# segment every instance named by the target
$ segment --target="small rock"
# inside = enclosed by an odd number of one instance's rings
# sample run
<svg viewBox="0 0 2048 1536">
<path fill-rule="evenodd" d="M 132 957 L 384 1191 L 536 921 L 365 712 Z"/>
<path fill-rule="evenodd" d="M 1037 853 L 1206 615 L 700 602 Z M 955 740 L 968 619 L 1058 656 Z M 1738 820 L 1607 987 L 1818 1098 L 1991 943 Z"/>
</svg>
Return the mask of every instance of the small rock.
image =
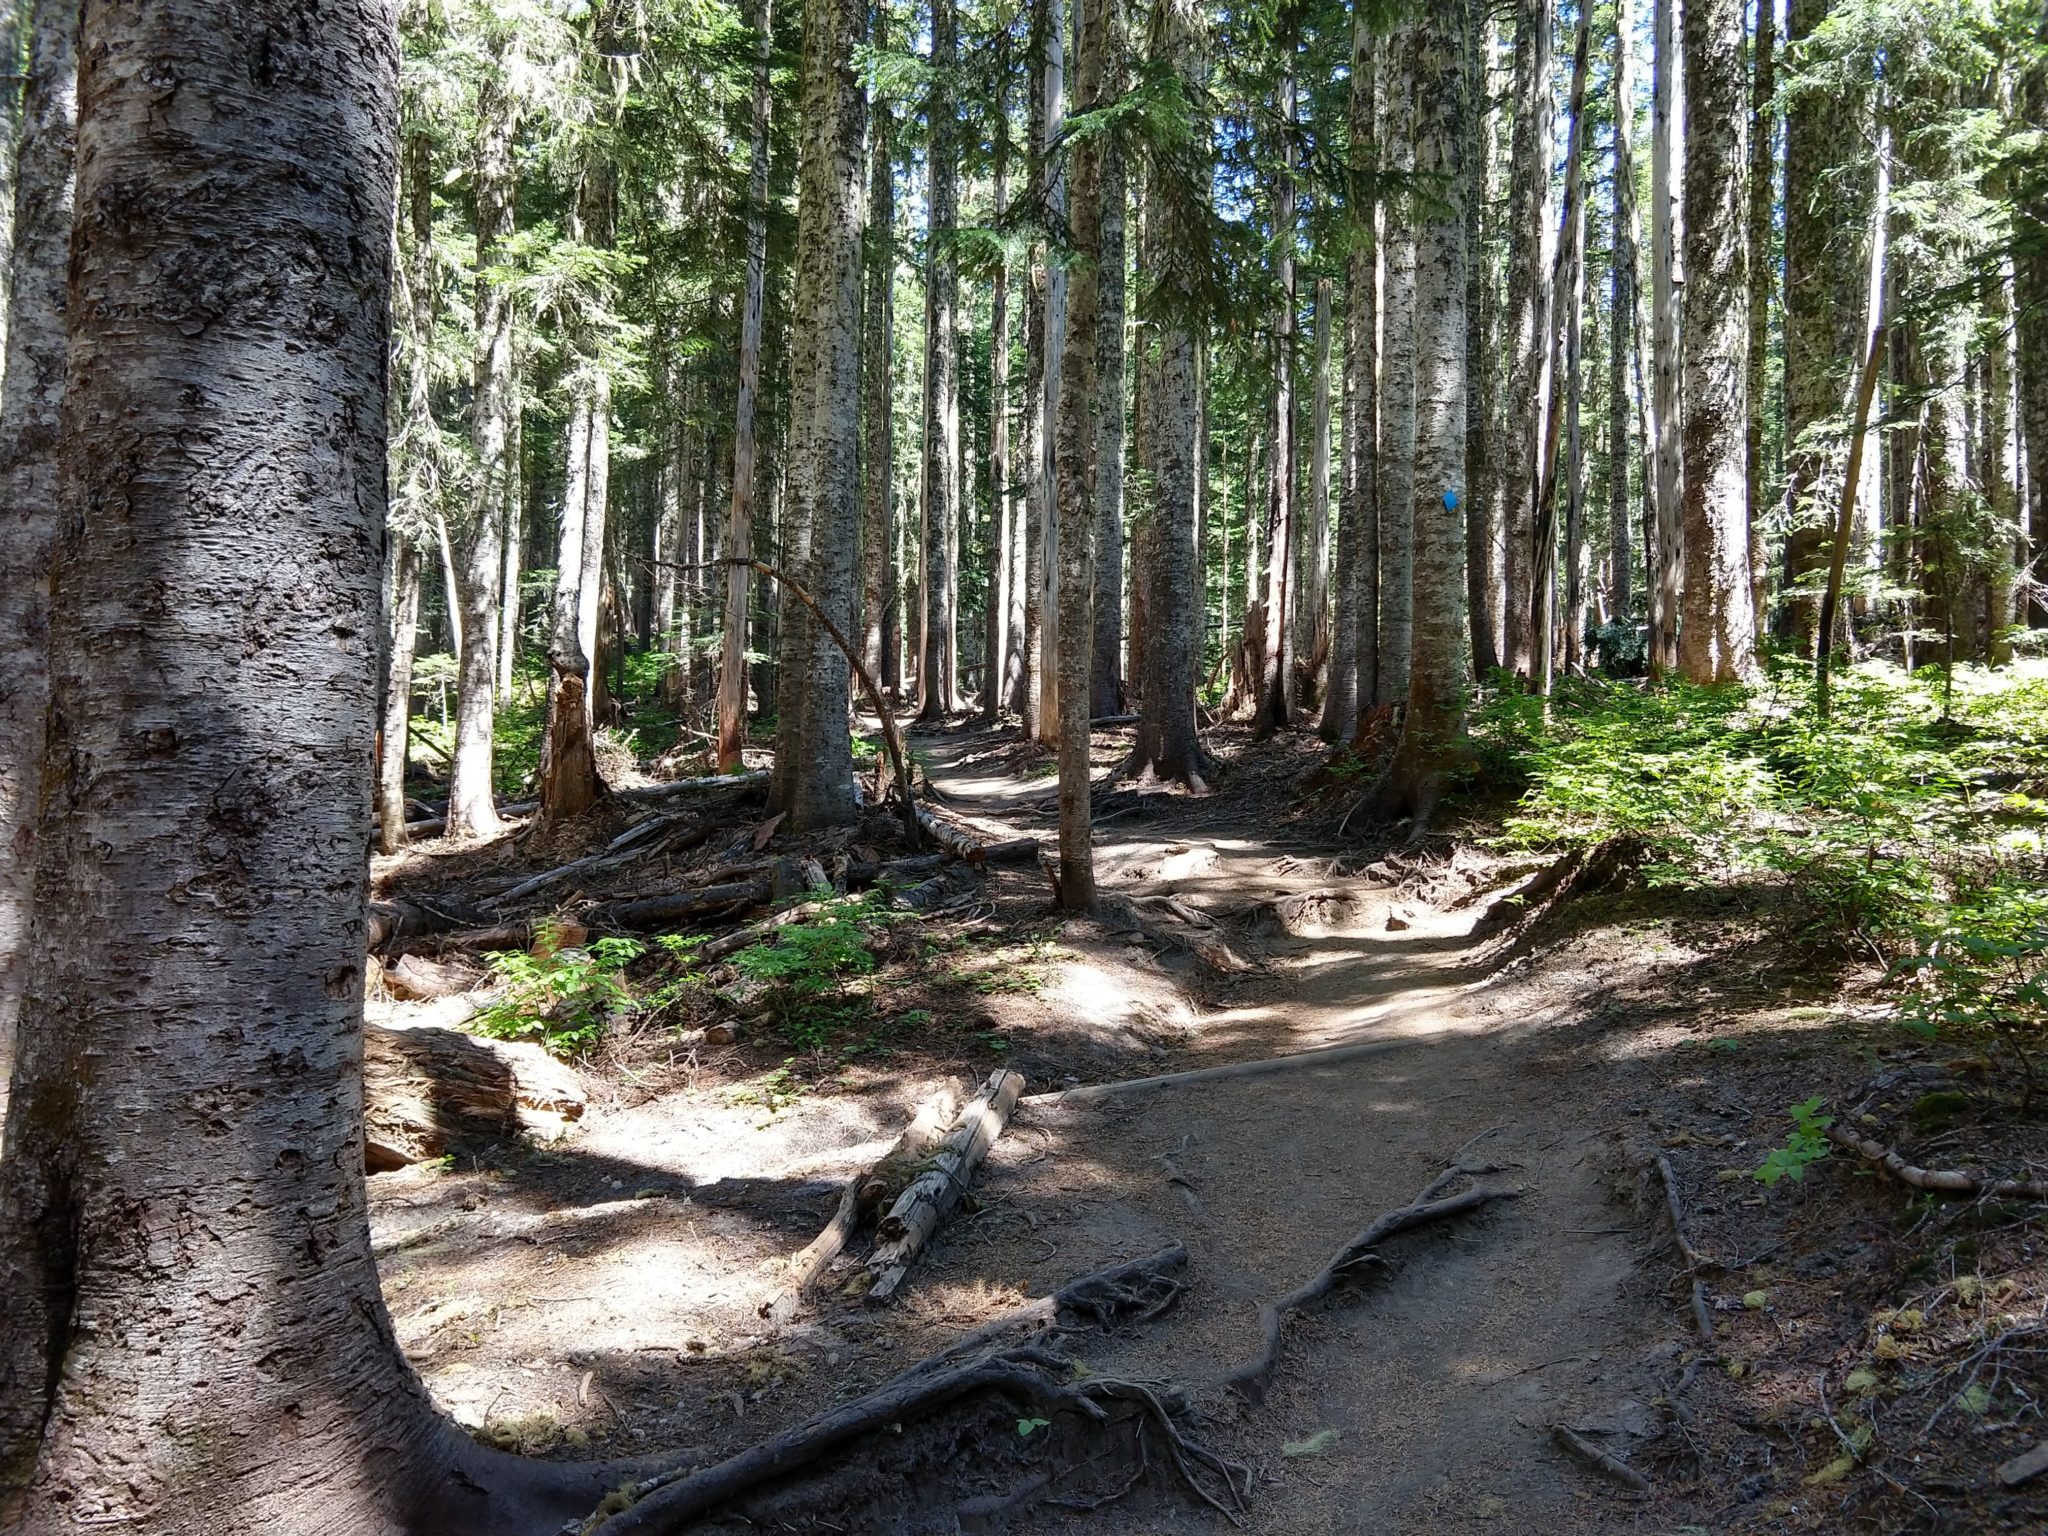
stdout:
<svg viewBox="0 0 2048 1536">
<path fill-rule="evenodd" d="M 1410 920 L 1399 912 L 1390 912 L 1386 920 L 1386 931 L 1397 932 L 1409 930 L 1412 925 Z"/>
<path fill-rule="evenodd" d="M 2048 1440 L 2043 1440 L 2027 1451 L 2000 1465 L 1995 1474 L 2000 1484 L 2009 1488 L 2021 1486 L 2048 1471 Z"/>
</svg>

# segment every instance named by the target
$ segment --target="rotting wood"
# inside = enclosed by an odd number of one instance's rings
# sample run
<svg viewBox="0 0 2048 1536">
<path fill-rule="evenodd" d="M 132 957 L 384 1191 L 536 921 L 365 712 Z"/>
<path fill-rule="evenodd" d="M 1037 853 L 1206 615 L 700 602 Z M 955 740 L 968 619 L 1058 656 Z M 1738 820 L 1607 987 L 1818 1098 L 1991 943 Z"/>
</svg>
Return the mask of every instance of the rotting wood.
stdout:
<svg viewBox="0 0 2048 1536">
<path fill-rule="evenodd" d="M 1374 1250 L 1377 1245 L 1400 1233 L 1474 1210 L 1498 1200 L 1516 1198 L 1525 1191 L 1519 1188 L 1476 1185 L 1452 1196 L 1443 1194 L 1454 1182 L 1499 1171 L 1494 1165 L 1465 1165 L 1461 1154 L 1407 1205 L 1378 1217 L 1343 1246 L 1322 1269 L 1284 1296 L 1261 1304 L 1259 1315 L 1261 1345 L 1251 1356 L 1225 1374 L 1218 1383 L 1255 1402 L 1261 1400 L 1278 1365 L 1284 1321 L 1289 1314 L 1328 1293 L 1362 1266 L 1387 1264 Z"/>
<path fill-rule="evenodd" d="M 367 909 L 366 948 L 374 952 L 396 940 L 415 938 L 482 924 L 489 921 L 488 915 L 458 900 L 415 898 L 410 899 L 370 902 Z"/>
<path fill-rule="evenodd" d="M 949 1083 L 919 1105 L 908 1125 L 886 1154 L 848 1180 L 826 1228 L 790 1261 L 788 1279 L 782 1291 L 759 1308 L 759 1314 L 779 1324 L 787 1322 L 800 1311 L 817 1280 L 845 1248 L 862 1223 L 887 1200 L 894 1198 L 946 1135 L 959 1109 L 959 1085 Z"/>
<path fill-rule="evenodd" d="M 438 1157 L 463 1139 L 504 1139 L 525 1134 L 552 1136 L 584 1113 L 583 1088 L 574 1071 L 533 1044 L 484 1040 L 454 1030 L 429 1026 L 396 1029 L 368 1023 L 364 1031 L 364 1110 L 366 1166 L 375 1173 Z"/>
<path fill-rule="evenodd" d="M 634 931 L 642 931 L 762 904 L 771 899 L 774 886 L 772 878 L 728 882 L 667 895 L 615 903 L 597 909 L 591 920 L 598 926 Z"/>
<path fill-rule="evenodd" d="M 1675 1173 L 1668 1158 L 1661 1151 L 1653 1156 L 1651 1165 L 1661 1187 L 1664 1206 L 1683 1265 L 1690 1282 L 1690 1309 L 1695 1328 L 1704 1344 L 1711 1350 L 1717 1347 L 1717 1338 L 1706 1294 L 1704 1281 L 1696 1271 L 1712 1262 L 1695 1247 L 1688 1236 L 1683 1219 L 1682 1202 Z"/>
<path fill-rule="evenodd" d="M 1964 1196 L 2048 1201 L 2048 1180 L 1987 1179 L 1957 1170 L 1930 1170 L 1907 1162 L 1896 1149 L 1863 1137 L 1838 1123 L 1826 1129 L 1828 1140 L 1880 1167 L 1905 1184 L 1927 1192 Z"/>
<path fill-rule="evenodd" d="M 986 843 L 968 831 L 940 818 L 925 806 L 918 804 L 913 809 L 919 826 L 934 844 L 963 861 L 978 866 L 987 863 L 1023 863 L 1032 861 L 1041 852 L 1037 838 L 1025 837 Z"/>
<path fill-rule="evenodd" d="M 597 853 L 570 862 L 528 878 L 492 899 L 491 905 L 500 909 L 572 876 L 620 868 L 639 859 L 660 853 L 671 854 L 697 847 L 710 838 L 717 824 L 708 818 L 694 827 L 666 836 L 661 836 L 679 819 L 673 815 L 656 815 L 634 825 Z"/>
<path fill-rule="evenodd" d="M 1552 1439 L 1558 1446 L 1590 1468 L 1638 1492 L 1647 1492 L 1651 1486 L 1648 1478 L 1618 1458 L 1594 1445 L 1564 1423 L 1552 1426 Z"/>
<path fill-rule="evenodd" d="M 1173 1306 L 1186 1289 L 1180 1275 L 1188 1263 L 1188 1250 L 1178 1241 L 1149 1255 L 1099 1269 L 1070 1280 L 1049 1296 L 1024 1304 L 975 1329 L 926 1364 L 955 1359 L 1005 1340 L 1058 1328 L 1073 1329 L 1075 1322 L 1107 1331 L 1120 1326 L 1143 1326 Z"/>
<path fill-rule="evenodd" d="M 925 1170 L 903 1190 L 877 1227 L 878 1244 L 866 1263 L 873 1280 L 868 1292 L 869 1301 L 880 1303 L 892 1299 L 929 1239 L 958 1206 L 977 1169 L 1005 1127 L 1026 1083 L 1021 1073 L 998 1068 L 962 1112 Z"/>
<path fill-rule="evenodd" d="M 386 992 L 395 998 L 410 1001 L 426 1001 L 463 994 L 480 986 L 486 978 L 472 967 L 454 963 L 437 961 L 423 956 L 401 955 L 385 961 L 381 969 L 381 980 Z"/>
</svg>

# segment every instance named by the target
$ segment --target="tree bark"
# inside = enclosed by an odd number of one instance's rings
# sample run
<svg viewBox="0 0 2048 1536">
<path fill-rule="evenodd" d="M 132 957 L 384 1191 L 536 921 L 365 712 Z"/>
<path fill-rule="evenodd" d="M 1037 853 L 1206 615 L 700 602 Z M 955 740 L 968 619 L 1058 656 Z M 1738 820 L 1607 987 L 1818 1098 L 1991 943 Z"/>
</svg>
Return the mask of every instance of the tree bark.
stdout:
<svg viewBox="0 0 2048 1536">
<path fill-rule="evenodd" d="M 1494 164 L 1491 96 L 1488 81 L 1494 50 L 1495 25 L 1490 7 L 1481 0 L 1469 0 L 1464 42 L 1467 102 L 1465 155 L 1472 190 L 1465 203 L 1467 270 L 1466 317 L 1467 321 L 1466 378 L 1471 395 L 1467 416 L 1464 485 L 1466 540 L 1466 587 L 1475 680 L 1483 680 L 1499 666 L 1502 642 L 1499 600 L 1505 574 L 1496 555 L 1501 539 L 1494 430 L 1498 383 L 1498 316 L 1490 265 Z"/>
<path fill-rule="evenodd" d="M 885 98 L 873 103 L 869 145 L 869 200 L 867 220 L 865 326 L 862 347 L 864 403 L 863 499 L 861 557 L 863 661 L 872 675 L 889 684 L 895 659 L 889 640 L 894 591 L 891 579 L 894 532 L 893 337 L 895 264 L 894 221 L 895 124 L 893 112 Z M 875 8 L 875 47 L 888 47 L 887 6 Z"/>
<path fill-rule="evenodd" d="M 1653 676 L 1666 676 L 1678 669 L 1678 626 L 1682 557 L 1681 495 L 1683 470 L 1680 417 L 1680 326 L 1678 190 L 1673 178 L 1678 168 L 1681 79 L 1677 40 L 1679 0 L 1664 5 L 1653 1 L 1655 48 L 1653 80 L 1651 209 L 1654 502 L 1654 533 L 1649 580 L 1649 661 Z"/>
<path fill-rule="evenodd" d="M 1304 677 L 1312 680 L 1328 665 L 1330 649 L 1332 389 L 1331 367 L 1332 281 L 1324 276 L 1315 284 L 1315 354 L 1312 404 L 1308 520 L 1299 543 L 1305 572 L 1298 609 L 1301 621 L 1296 647 Z"/>
<path fill-rule="evenodd" d="M 1751 615 L 1761 640 L 1765 628 L 1766 544 L 1763 527 L 1766 481 L 1764 417 L 1772 267 L 1771 236 L 1775 195 L 1775 110 L 1776 24 L 1773 0 L 1758 7 L 1750 75 L 1746 229 L 1748 353 L 1745 372 L 1745 516 L 1750 563 Z"/>
<path fill-rule="evenodd" d="M 1061 529 L 1056 457 L 1067 309 L 1068 271 L 1048 253 L 1045 269 L 1044 331 L 1038 466 L 1038 553 L 1036 564 L 1038 614 L 1035 717 L 1036 739 L 1043 745 L 1056 746 L 1062 718 L 1058 693 L 1063 685 L 1059 657 L 1061 559 L 1059 545 Z M 1040 150 L 1045 181 L 1042 193 L 1049 216 L 1056 220 L 1067 217 L 1068 195 L 1065 178 L 1052 149 L 1065 129 L 1065 43 L 1068 13 L 1066 0 L 1043 0 L 1043 97 Z"/>
<path fill-rule="evenodd" d="M 2031 600 L 2028 606 L 2033 627 L 2048 627 L 2048 174 L 2037 174 L 2016 199 L 2014 281 L 2017 316 L 2015 342 L 2019 428 L 2025 461 L 2027 500 L 2021 514 L 2028 545 Z M 2037 22 L 2035 55 L 2019 91 L 2022 120 L 2036 125 L 2048 120 L 2048 11 Z"/>
<path fill-rule="evenodd" d="M 1126 426 L 1125 291 L 1127 178 L 1122 150 L 1112 142 L 1101 151 L 1102 210 L 1097 351 L 1097 429 L 1095 488 L 1094 644 L 1091 671 L 1091 714 L 1098 717 L 1121 714 L 1125 707 L 1123 665 L 1124 512 L 1125 490 L 1124 461 Z M 1122 90 L 1124 48 L 1121 22 L 1112 3 L 1105 90 L 1112 97 Z"/>
<path fill-rule="evenodd" d="M 1416 479 L 1417 365 L 1415 334 L 1418 220 L 1424 217 L 1418 198 L 1406 197 L 1386 218 L 1384 251 L 1385 275 L 1380 432 L 1379 593 L 1376 704 L 1398 703 L 1408 697 L 1413 629 L 1413 525 Z M 1414 169 L 1413 115 L 1417 112 L 1413 70 L 1414 24 L 1404 23 L 1388 38 L 1383 140 L 1388 171 L 1397 176 L 1408 177 Z"/>
<path fill-rule="evenodd" d="M 1415 314 L 1416 441 L 1412 517 L 1414 533 L 1413 652 L 1402 733 L 1381 800 L 1381 811 L 1426 816 L 1436 798 L 1445 766 L 1461 748 L 1468 674 L 1465 658 L 1464 516 L 1459 504 L 1466 449 L 1466 247 L 1463 205 L 1470 193 L 1463 161 L 1465 146 L 1467 8 L 1453 5 L 1431 8 L 1416 22 L 1413 47 L 1415 172 L 1439 189 L 1417 228 Z"/>
<path fill-rule="evenodd" d="M 60 452 L 61 537 L 51 613 L 51 723 L 26 1005 L 0 1175 L 0 1524 L 31 1536 L 100 1524 L 213 1536 L 310 1529 L 539 1533 L 585 1510 L 604 1477 L 496 1457 L 441 1420 L 395 1346 L 372 1259 L 362 1173 L 363 828 L 369 811 L 380 551 L 385 499 L 386 321 L 398 103 L 395 7 L 168 0 L 85 12 L 66 429 Z"/>
<path fill-rule="evenodd" d="M 405 785 L 408 765 L 413 663 L 416 651 L 422 562 L 419 546 L 396 532 L 387 533 L 390 571 L 382 714 L 380 726 L 376 806 L 380 852 L 395 853 L 405 845 L 407 815 Z"/>
<path fill-rule="evenodd" d="M 1535 538 L 1547 396 L 1546 375 L 1550 332 L 1550 287 L 1547 280 L 1550 233 L 1552 0 L 1520 0 L 1517 18 L 1509 180 L 1509 260 L 1507 298 L 1508 395 L 1504 477 L 1508 618 L 1504 664 L 1519 676 L 1535 676 L 1536 642 L 1532 624 L 1536 594 Z"/>
<path fill-rule="evenodd" d="M 1296 692 L 1292 663 L 1294 648 L 1290 613 L 1299 535 L 1295 515 L 1295 361 L 1296 119 L 1297 106 L 1293 56 L 1299 41 L 1291 33 L 1279 43 L 1289 54 L 1275 96 L 1280 124 L 1280 169 L 1273 197 L 1273 232 L 1279 305 L 1276 314 L 1272 452 L 1267 500 L 1264 602 L 1264 639 L 1253 724 L 1256 737 L 1291 728 Z"/>
<path fill-rule="evenodd" d="M 984 647 L 980 715 L 983 725 L 993 726 L 999 720 L 1008 689 L 1011 642 L 1009 618 L 1017 571 L 1011 559 L 1016 511 L 1012 504 L 1008 474 L 1009 438 L 1010 287 L 1008 257 L 998 254 L 991 286 L 989 425 L 988 445 L 989 501 L 989 569 L 984 601 Z M 1007 33 L 1001 42 L 994 100 L 992 188 L 993 220 L 998 229 L 1004 224 L 1008 210 L 1009 134 L 1009 47 Z"/>
<path fill-rule="evenodd" d="M 772 0 L 756 0 L 754 69 L 746 255 L 732 486 L 725 533 L 725 550 L 730 556 L 751 556 L 753 544 L 753 500 L 756 484 L 756 402 L 760 384 L 765 280 L 770 126 L 772 110 Z M 747 648 L 750 573 L 742 566 L 727 566 L 717 705 L 716 760 L 721 773 L 742 768 L 748 685 Z"/>
<path fill-rule="evenodd" d="M 1685 289 L 1682 343 L 1684 420 L 1684 595 L 1679 647 L 1680 672 L 1693 683 L 1720 683 L 1745 679 L 1754 671 L 1754 625 L 1748 547 L 1744 439 L 1748 334 L 1742 143 L 1745 105 L 1742 0 L 1687 0 L 1683 30 L 1686 103 L 1686 166 L 1684 182 Z"/>
<path fill-rule="evenodd" d="M 1369 178 L 1378 170 L 1376 80 L 1379 46 L 1368 4 L 1353 0 L 1351 77 L 1348 92 L 1349 166 L 1346 201 L 1354 239 L 1346 264 L 1346 332 L 1344 376 L 1344 473 L 1337 553 L 1338 634 L 1321 732 L 1325 740 L 1338 744 L 1357 734 L 1359 720 L 1377 698 L 1379 593 L 1378 402 L 1379 241 L 1377 233 L 1379 198 Z"/>
<path fill-rule="evenodd" d="M 1612 184 L 1614 189 L 1610 272 L 1609 421 L 1610 609 L 1615 620 L 1632 616 L 1634 604 L 1631 541 L 1632 500 L 1630 486 L 1632 464 L 1630 421 L 1636 410 L 1630 382 L 1630 364 L 1635 352 L 1639 298 L 1638 271 L 1639 228 L 1636 208 L 1633 136 L 1635 101 L 1633 78 L 1633 6 L 1630 0 L 1617 0 L 1615 11 L 1615 51 L 1611 80 L 1614 131 Z"/>
<path fill-rule="evenodd" d="M 866 7 L 857 0 L 818 0 L 806 11 L 800 109 L 801 134 L 795 299 L 789 337 L 790 407 L 784 566 L 843 630 L 851 627 L 855 553 L 860 514 L 857 452 L 860 403 L 860 196 L 866 104 L 853 64 L 853 49 L 864 40 Z M 806 607 L 783 605 L 777 692 L 778 719 L 771 806 L 788 814 L 790 831 L 799 832 L 852 820 L 856 811 L 849 727 L 849 664 Z"/>
<path fill-rule="evenodd" d="M 956 314 L 958 299 L 957 259 L 952 247 L 957 220 L 958 126 L 953 74 L 957 63 L 957 10 L 953 0 L 933 0 L 930 62 L 933 77 L 928 100 L 928 217 L 922 495 L 923 516 L 919 690 L 919 719 L 940 720 L 957 706 L 955 612 L 958 575 L 954 559 L 961 504 L 959 395 Z"/>
<path fill-rule="evenodd" d="M 28 75 L 22 100 L 18 159 L 13 180 L 14 243 L 4 251 L 11 274 L 7 298 L 4 373 L 0 373 L 0 647 L 5 647 L 8 684 L 0 692 L 0 1117 L 6 1112 L 28 954 L 40 784 L 50 676 L 46 641 L 51 618 L 50 561 L 60 529 L 57 501 L 59 427 L 65 380 L 65 307 L 71 237 L 78 7 L 74 0 L 37 0 L 28 26 Z"/>
</svg>

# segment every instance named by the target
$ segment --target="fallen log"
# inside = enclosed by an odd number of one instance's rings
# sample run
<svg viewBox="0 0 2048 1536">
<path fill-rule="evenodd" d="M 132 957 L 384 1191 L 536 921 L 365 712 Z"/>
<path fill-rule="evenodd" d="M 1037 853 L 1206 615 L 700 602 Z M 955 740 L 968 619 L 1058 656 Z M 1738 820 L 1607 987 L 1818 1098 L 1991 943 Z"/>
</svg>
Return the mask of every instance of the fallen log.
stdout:
<svg viewBox="0 0 2048 1536">
<path fill-rule="evenodd" d="M 698 846 L 712 835 L 715 824 L 708 819 L 678 835 L 659 837 L 678 820 L 674 815 L 654 815 L 634 825 L 600 851 L 526 879 L 494 898 L 491 905 L 502 908 L 572 876 L 617 868 L 656 852 L 679 852 Z"/>
<path fill-rule="evenodd" d="M 1827 1139 L 1879 1167 L 1907 1185 L 1927 1192 L 1989 1198 L 2014 1198 L 2035 1201 L 2048 1200 L 2048 1181 L 1984 1178 L 1957 1170 L 1931 1170 L 1909 1163 L 1896 1149 L 1863 1137 L 1838 1123 L 1826 1128 Z"/>
<path fill-rule="evenodd" d="M 412 898 L 368 903 L 366 928 L 367 948 L 374 953 L 396 940 L 430 935 L 489 922 L 488 914 L 459 901 Z"/>
<path fill-rule="evenodd" d="M 1372 1250 L 1393 1235 L 1479 1208 L 1494 1201 L 1518 1197 L 1522 1189 L 1478 1186 L 1447 1196 L 1442 1192 L 1457 1180 L 1497 1171 L 1492 1165 L 1469 1167 L 1456 1161 L 1405 1206 L 1379 1216 L 1341 1248 L 1321 1270 L 1286 1295 L 1260 1305 L 1261 1344 L 1257 1352 L 1223 1376 L 1220 1384 L 1255 1402 L 1261 1399 L 1278 1364 L 1283 1323 L 1287 1315 L 1328 1293 L 1353 1270 L 1369 1265 L 1385 1266 L 1387 1262 Z"/>
<path fill-rule="evenodd" d="M 893 1200 L 943 1139 L 959 1109 L 958 1085 L 948 1085 L 918 1106 L 908 1126 L 886 1154 L 848 1180 L 827 1227 L 789 1262 L 789 1278 L 781 1292 L 759 1308 L 759 1314 L 778 1323 L 788 1322 L 802 1308 L 813 1285 L 843 1250 L 863 1222 L 887 1200 Z"/>
<path fill-rule="evenodd" d="M 364 1034 L 365 1164 L 370 1172 L 384 1171 L 441 1156 L 462 1140 L 501 1140 L 527 1134 L 553 1136 L 582 1115 L 585 1105 L 582 1086 L 574 1071 L 534 1045 L 480 1039 L 453 1029 L 430 1026 L 403 1028 L 366 1023 Z"/>
<path fill-rule="evenodd" d="M 484 978 L 478 971 L 463 965 L 436 961 L 424 956 L 400 955 L 386 960 L 381 967 L 381 978 L 386 991 L 392 996 L 403 1000 L 424 1001 L 463 994 L 477 987 Z"/>
<path fill-rule="evenodd" d="M 765 787 L 771 776 L 769 770 L 751 770 L 739 773 L 707 775 L 649 785 L 613 790 L 612 798 L 630 803 L 656 802 L 693 793 L 713 793 L 731 791 L 741 795 Z"/>
<path fill-rule="evenodd" d="M 1022 1073 L 998 1068 L 964 1110 L 932 1158 L 930 1167 L 905 1188 L 878 1224 L 878 1242 L 866 1265 L 874 1280 L 867 1294 L 871 1303 L 890 1301 L 931 1236 L 958 1206 L 979 1165 L 1002 1132 L 1025 1086 Z"/>
<path fill-rule="evenodd" d="M 938 846 L 955 857 L 970 864 L 1028 862 L 1037 856 L 1040 847 L 1037 839 L 1026 837 L 990 843 L 977 838 L 970 832 L 940 818 L 922 804 L 914 804 L 913 809 L 918 826 Z"/>
<path fill-rule="evenodd" d="M 775 883 L 771 877 L 730 882 L 662 896 L 615 903 L 597 909 L 592 918 L 593 925 L 631 931 L 644 931 L 764 903 L 771 900 Z"/>
<path fill-rule="evenodd" d="M 1564 1423 L 1553 1425 L 1552 1436 L 1554 1443 L 1588 1467 L 1638 1492 L 1647 1492 L 1651 1485 L 1645 1476 L 1616 1457 L 1594 1445 Z"/>
<path fill-rule="evenodd" d="M 1186 1289 L 1179 1275 L 1189 1262 L 1186 1246 L 1176 1242 L 1147 1256 L 1100 1269 L 1073 1279 L 1048 1296 L 1023 1304 L 958 1340 L 931 1363 L 965 1355 L 1008 1339 L 1056 1329 L 1092 1326 L 1105 1331 L 1124 1325 L 1144 1325 L 1168 1310 Z"/>
</svg>

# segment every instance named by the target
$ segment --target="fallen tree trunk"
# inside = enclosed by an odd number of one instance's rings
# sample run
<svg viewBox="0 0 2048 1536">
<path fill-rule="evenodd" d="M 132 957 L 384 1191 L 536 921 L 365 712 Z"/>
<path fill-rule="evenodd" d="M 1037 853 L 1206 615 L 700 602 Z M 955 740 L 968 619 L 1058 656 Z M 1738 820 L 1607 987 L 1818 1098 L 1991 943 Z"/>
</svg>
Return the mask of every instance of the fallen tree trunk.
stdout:
<svg viewBox="0 0 2048 1536">
<path fill-rule="evenodd" d="M 366 932 L 368 950 L 375 952 L 396 940 L 427 936 L 489 922 L 487 914 L 459 901 L 439 900 L 431 902 L 419 897 L 408 900 L 397 899 L 369 903 Z"/>
<path fill-rule="evenodd" d="M 365 1162 L 371 1173 L 439 1157 L 464 1140 L 500 1140 L 525 1134 L 552 1136 L 583 1114 L 585 1100 L 577 1074 L 535 1045 L 479 1039 L 455 1030 L 431 1026 L 396 1028 L 366 1023 L 364 1034 Z"/>
<path fill-rule="evenodd" d="M 1255 1402 L 1262 1398 L 1278 1363 L 1285 1316 L 1328 1293 L 1352 1271 L 1365 1265 L 1386 1265 L 1373 1250 L 1378 1244 L 1399 1233 L 1473 1210 L 1492 1202 L 1519 1196 L 1521 1189 L 1475 1186 L 1455 1195 L 1445 1196 L 1442 1192 L 1458 1179 L 1498 1171 L 1491 1166 L 1468 1168 L 1456 1162 L 1421 1191 L 1408 1205 L 1378 1217 L 1340 1249 L 1321 1270 L 1286 1295 L 1260 1305 L 1261 1348 L 1222 1377 L 1220 1384 Z"/>
<path fill-rule="evenodd" d="M 679 852 L 698 846 L 710 837 L 716 824 L 708 819 L 677 835 L 662 836 L 678 819 L 671 814 L 654 815 L 634 825 L 598 852 L 528 878 L 492 899 L 491 905 L 502 908 L 572 876 L 618 868 L 655 852 Z"/>
<path fill-rule="evenodd" d="M 958 1086 L 950 1084 L 919 1106 L 907 1127 L 887 1153 L 847 1181 L 833 1215 L 822 1232 L 790 1261 L 790 1277 L 781 1293 L 760 1307 L 759 1314 L 781 1324 L 798 1313 L 815 1283 L 842 1251 L 863 1222 L 886 1201 L 894 1199 L 944 1138 L 959 1109 Z"/>
<path fill-rule="evenodd" d="M 918 804 L 912 806 L 918 826 L 940 848 L 969 864 L 1028 862 L 1037 856 L 1039 846 L 1037 839 L 1028 837 L 990 843 L 985 842 L 968 831 L 940 818 L 924 805 Z"/>
<path fill-rule="evenodd" d="M 590 920 L 596 926 L 633 931 L 645 931 L 736 909 L 759 905 L 772 899 L 774 882 L 771 877 L 718 884 L 673 894 L 611 904 L 597 909 Z"/>
<path fill-rule="evenodd" d="M 459 995 L 477 988 L 484 979 L 481 973 L 465 965 L 439 962 L 423 956 L 401 955 L 385 962 L 381 969 L 381 978 L 387 993 L 402 1000 L 423 1001 Z"/>
<path fill-rule="evenodd" d="M 1839 1123 L 1826 1128 L 1828 1140 L 1880 1167 L 1905 1184 L 1924 1191 L 1973 1197 L 2014 1198 L 2036 1201 L 2048 1200 L 2048 1181 L 2004 1179 L 1991 1180 L 1957 1170 L 1930 1170 L 1909 1163 L 1896 1149 L 1860 1136 Z"/>
<path fill-rule="evenodd" d="M 874 1278 L 867 1299 L 877 1303 L 891 1300 L 931 1236 L 958 1206 L 979 1165 L 1003 1130 L 1024 1088 L 1023 1074 L 998 1068 L 964 1110 L 931 1160 L 931 1166 L 907 1186 L 878 1225 L 878 1243 L 866 1266 Z"/>
</svg>

